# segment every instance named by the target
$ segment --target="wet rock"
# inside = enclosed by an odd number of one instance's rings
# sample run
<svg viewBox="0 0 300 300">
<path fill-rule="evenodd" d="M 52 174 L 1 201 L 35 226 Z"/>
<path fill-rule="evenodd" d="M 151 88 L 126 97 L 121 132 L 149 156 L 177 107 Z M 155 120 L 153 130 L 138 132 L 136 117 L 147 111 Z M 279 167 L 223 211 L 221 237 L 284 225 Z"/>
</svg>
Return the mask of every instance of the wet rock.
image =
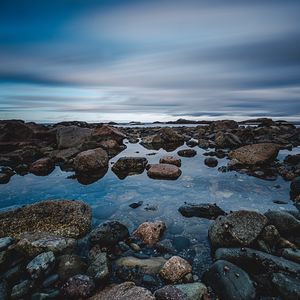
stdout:
<svg viewBox="0 0 300 300">
<path fill-rule="evenodd" d="M 190 147 L 194 147 L 198 145 L 198 141 L 197 141 L 193 139 L 192 139 L 188 141 L 187 140 L 186 145 Z"/>
<path fill-rule="evenodd" d="M 60 200 L 51 200 L 47 201 L 44 201 L 7 212 L 0 213 L 0 237 L 9 235 L 13 237 L 18 237 L 21 233 L 28 232 L 34 233 L 35 232 L 46 232 L 61 236 L 73 238 L 78 238 L 87 234 L 91 227 L 91 210 L 89 206 L 82 201 Z"/>
<path fill-rule="evenodd" d="M 86 272 L 87 268 L 87 263 L 83 262 L 80 256 L 73 254 L 67 254 L 59 257 L 58 260 L 57 272 L 59 276 L 60 279 L 64 281 L 65 280 L 71 277 L 79 274 L 83 274 Z"/>
<path fill-rule="evenodd" d="M 109 157 L 113 157 L 117 155 L 117 154 L 121 152 L 125 149 L 126 149 L 126 146 L 122 144 L 121 145 L 115 140 L 111 139 L 109 140 L 101 141 L 99 144 L 99 146 L 105 150 L 108 153 Z"/>
<path fill-rule="evenodd" d="M 300 264 L 300 251 L 299 249 L 285 248 L 282 252 L 282 256 L 285 258 L 289 260 L 291 260 Z"/>
<path fill-rule="evenodd" d="M 112 171 L 121 179 L 123 179 L 128 176 L 130 175 L 139 174 L 143 173 L 148 162 L 146 158 L 142 157 L 122 157 L 118 159 L 118 160 L 112 167 Z"/>
<path fill-rule="evenodd" d="M 300 196 L 300 177 L 297 177 L 293 179 L 290 185 L 290 196 L 292 200 L 294 200 L 298 197 Z"/>
<path fill-rule="evenodd" d="M 244 270 L 233 264 L 227 261 L 223 260 L 218 260 L 211 266 L 208 272 L 204 275 L 204 279 L 207 284 L 213 288 L 219 297 L 223 300 L 235 300 L 239 299 L 248 300 L 255 299 L 256 292 L 253 284 L 248 274 Z"/>
<path fill-rule="evenodd" d="M 233 120 L 219 120 L 221 121 L 216 121 L 212 122 L 209 126 L 212 131 L 226 130 L 233 129 L 237 129 L 239 126 L 237 122 Z"/>
<path fill-rule="evenodd" d="M 101 169 L 106 169 L 108 166 L 108 155 L 106 151 L 101 148 L 97 148 L 95 149 L 87 150 L 80 153 L 75 157 L 74 162 L 74 170 L 78 173 L 96 173 Z"/>
<path fill-rule="evenodd" d="M 0 238 L 0 251 L 6 250 L 13 242 L 13 239 L 10 237 L 2 237 L 4 238 Z"/>
<path fill-rule="evenodd" d="M 0 299 L 5 300 L 9 299 L 8 298 L 8 287 L 5 281 L 1 280 L 3 281 L 0 281 Z"/>
<path fill-rule="evenodd" d="M 182 166 L 181 165 L 181 159 L 174 156 L 164 156 L 161 158 L 160 159 L 159 163 L 162 164 L 169 164 L 174 165 L 178 167 Z"/>
<path fill-rule="evenodd" d="M 274 273 L 272 277 L 272 282 L 278 292 L 283 299 L 290 300 L 300 299 L 300 278 L 296 279 L 290 276 L 279 273 Z"/>
<path fill-rule="evenodd" d="M 248 165 L 260 165 L 265 164 L 271 162 L 277 157 L 280 147 L 278 144 L 268 143 L 259 143 L 261 144 L 256 144 L 248 145 L 244 146 L 230 152 L 229 154 L 229 158 L 238 160 L 241 164 Z"/>
<path fill-rule="evenodd" d="M 300 233 L 300 222 L 292 215 L 286 212 L 282 211 L 269 211 L 265 213 L 265 215 L 268 219 L 268 223 L 275 226 L 281 234 L 295 234 L 299 235 Z"/>
<path fill-rule="evenodd" d="M 162 267 L 166 262 L 165 258 L 159 257 L 154 257 L 143 259 L 138 258 L 130 256 L 127 257 L 123 257 L 119 259 L 115 262 L 118 267 L 125 267 L 128 269 L 133 269 L 138 268 L 145 274 L 147 274 L 154 275 L 158 273 Z"/>
<path fill-rule="evenodd" d="M 80 146 L 82 144 L 90 138 L 92 133 L 91 129 L 78 127 L 79 126 L 65 126 L 57 128 L 56 139 L 57 137 L 57 144 L 59 149 L 63 149 L 68 148 Z"/>
<path fill-rule="evenodd" d="M 207 289 L 205 285 L 203 283 L 197 282 L 193 282 L 195 283 L 191 283 L 185 284 L 175 285 L 176 288 L 180 290 L 185 294 L 187 295 L 188 299 L 193 300 L 202 300 L 207 293 Z"/>
<path fill-rule="evenodd" d="M 40 176 L 46 176 L 48 175 L 54 170 L 55 166 L 53 161 L 49 158 L 41 158 L 30 165 L 29 170 L 29 171 L 35 175 Z"/>
<path fill-rule="evenodd" d="M 244 211 L 240 210 L 232 213 L 226 216 L 222 216 L 217 218 L 214 223 L 212 223 L 209 229 L 209 238 L 212 246 L 216 248 L 220 247 L 243 246 L 247 246 L 253 243 L 257 238 L 263 229 L 267 225 L 268 220 L 265 216 L 259 213 L 252 211 Z"/>
<path fill-rule="evenodd" d="M 139 201 L 137 202 L 131 203 L 129 206 L 134 209 L 138 208 L 139 207 L 143 204 L 143 201 Z"/>
<path fill-rule="evenodd" d="M 16 248 L 28 256 L 31 257 L 35 256 L 43 252 L 51 251 L 56 254 L 73 249 L 76 243 L 76 240 L 71 238 L 66 238 L 51 234 L 43 232 L 37 232 L 35 233 L 24 233 L 19 236 L 19 240 L 16 245 Z"/>
<path fill-rule="evenodd" d="M 59 279 L 59 275 L 58 274 L 55 274 L 51 275 L 44 280 L 42 284 L 43 287 L 46 288 L 53 286 Z"/>
<path fill-rule="evenodd" d="M 15 173 L 7 172 L 9 173 L 5 172 L 7 173 L 0 173 L 0 184 L 7 184 L 10 180 L 10 179 L 14 174 Z"/>
<path fill-rule="evenodd" d="M 25 296 L 29 294 L 29 292 L 33 289 L 34 285 L 32 281 L 30 280 L 25 280 L 20 283 L 14 286 L 13 287 L 11 293 L 11 299 L 21 299 Z"/>
<path fill-rule="evenodd" d="M 214 219 L 219 216 L 224 215 L 225 215 L 225 212 L 215 204 L 206 203 L 198 204 L 188 203 L 184 203 L 186 204 L 182 206 L 178 209 L 181 214 L 186 217 L 197 217 L 210 219 Z"/>
<path fill-rule="evenodd" d="M 164 232 L 166 228 L 165 223 L 161 221 L 157 221 L 155 222 L 145 222 L 140 225 L 134 233 L 134 235 L 142 239 L 145 244 L 149 245 L 153 245 L 158 242 L 160 238 Z"/>
<path fill-rule="evenodd" d="M 109 266 L 107 257 L 106 253 L 99 253 L 92 261 L 89 266 L 87 270 L 87 274 L 92 277 L 96 280 L 102 280 L 106 279 L 109 275 Z"/>
<path fill-rule="evenodd" d="M 127 137 L 126 136 L 122 131 L 115 127 L 106 125 L 102 125 L 94 129 L 94 130 L 92 134 L 92 139 L 96 141 L 113 140 L 117 141 L 120 144 L 122 144 L 123 140 Z"/>
<path fill-rule="evenodd" d="M 55 264 L 55 257 L 53 253 L 54 252 L 48 251 L 50 252 L 45 252 L 40 254 L 33 259 L 33 260 L 29 262 L 26 268 L 32 279 L 39 279 L 49 274 L 52 270 Z"/>
<path fill-rule="evenodd" d="M 64 163 L 68 162 L 68 161 L 76 156 L 80 151 L 77 147 L 70 147 L 72 148 L 68 148 L 60 150 L 55 150 L 51 152 L 50 157 L 55 161 L 60 163 Z"/>
<path fill-rule="evenodd" d="M 135 299 L 144 300 L 155 300 L 155 298 L 150 291 L 142 287 L 137 286 L 132 282 L 123 282 L 123 283 L 116 285 L 111 285 L 107 287 L 102 291 L 98 292 L 97 294 L 90 298 L 88 299 L 91 300 L 131 300 Z"/>
<path fill-rule="evenodd" d="M 44 300 L 57 299 L 60 295 L 60 291 L 54 289 L 47 293 L 34 293 L 31 298 L 31 300 Z"/>
<path fill-rule="evenodd" d="M 258 273 L 273 272 L 280 272 L 280 271 L 296 275 L 300 273 L 300 264 L 290 261 L 281 257 L 276 256 L 260 251 L 255 250 L 250 248 L 218 248 L 215 253 L 215 258 L 217 259 L 226 260 L 231 262 L 250 272 Z"/>
<path fill-rule="evenodd" d="M 210 158 L 206 158 L 204 161 L 205 165 L 207 165 L 209 167 L 216 167 L 218 164 L 218 160 L 212 157 L 208 157 Z"/>
<path fill-rule="evenodd" d="M 116 245 L 117 243 L 126 239 L 129 237 L 129 232 L 126 226 L 117 221 L 109 221 L 101 224 L 93 230 L 90 234 L 90 240 L 92 244 L 98 244 L 102 246 L 105 246 L 110 247 Z"/>
<path fill-rule="evenodd" d="M 82 275 L 80 274 L 72 277 L 67 280 L 61 288 L 61 291 L 64 296 L 67 297 L 74 299 L 86 298 L 90 296 L 93 292 L 95 288 L 95 284 L 92 278 L 86 275 Z"/>
<path fill-rule="evenodd" d="M 234 148 L 238 147 L 242 145 L 242 143 L 239 138 L 239 137 L 231 133 L 226 132 L 226 133 L 220 131 L 216 133 L 215 142 L 217 148 Z"/>
<path fill-rule="evenodd" d="M 181 170 L 176 166 L 168 164 L 153 164 L 148 171 L 147 174 L 150 178 L 157 179 L 161 179 L 176 180 L 181 174 Z"/>
<path fill-rule="evenodd" d="M 165 240 L 160 241 L 155 244 L 155 248 L 162 253 L 171 253 L 171 254 L 176 252 L 176 250 L 173 245 L 172 240 L 168 239 L 163 239 Z"/>
<path fill-rule="evenodd" d="M 157 300 L 190 300 L 184 292 L 174 286 L 170 285 L 168 285 L 155 291 L 154 295 L 156 299 Z"/>
<path fill-rule="evenodd" d="M 199 147 L 205 149 L 209 148 L 210 144 L 209 141 L 201 138 L 198 140 Z"/>
<path fill-rule="evenodd" d="M 162 278 L 169 282 L 177 282 L 181 280 L 187 274 L 192 272 L 192 268 L 190 264 L 184 259 L 178 256 L 173 256 L 166 262 L 160 271 L 159 275 L 160 274 Z"/>
<path fill-rule="evenodd" d="M 193 157 L 197 154 L 196 150 L 192 149 L 182 149 L 184 150 L 180 150 L 176 153 L 180 156 L 183 157 Z"/>
</svg>

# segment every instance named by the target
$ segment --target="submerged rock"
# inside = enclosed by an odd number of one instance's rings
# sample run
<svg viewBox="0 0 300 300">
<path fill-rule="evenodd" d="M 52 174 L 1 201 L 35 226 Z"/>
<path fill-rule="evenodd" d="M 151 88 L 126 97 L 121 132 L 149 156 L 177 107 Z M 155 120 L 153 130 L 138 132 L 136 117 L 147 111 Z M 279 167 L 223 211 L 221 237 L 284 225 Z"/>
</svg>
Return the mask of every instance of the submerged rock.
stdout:
<svg viewBox="0 0 300 300">
<path fill-rule="evenodd" d="M 204 203 L 202 204 L 184 203 L 186 204 L 182 206 L 178 209 L 181 214 L 186 217 L 197 217 L 210 219 L 214 219 L 219 216 L 224 215 L 225 215 L 225 212 L 219 207 L 215 204 Z"/>
<path fill-rule="evenodd" d="M 213 264 L 204 276 L 204 279 L 207 284 L 213 288 L 221 300 L 250 300 L 255 299 L 256 292 L 253 284 L 248 274 L 244 270 L 233 264 L 227 261 L 223 260 L 218 260 Z"/>
<path fill-rule="evenodd" d="M 192 149 L 181 149 L 183 150 L 180 150 L 176 153 L 180 156 L 183 157 L 193 157 L 197 154 L 196 150 Z"/>
<path fill-rule="evenodd" d="M 280 147 L 278 144 L 270 143 L 259 143 L 261 144 L 256 144 L 248 145 L 244 146 L 230 152 L 229 154 L 229 158 L 238 160 L 241 164 L 250 165 L 260 165 L 265 164 L 271 162 L 277 157 Z"/>
<path fill-rule="evenodd" d="M 29 171 L 34 174 L 38 176 L 44 176 L 48 175 L 54 170 L 55 166 L 53 161 L 49 158 L 42 158 L 32 163 L 29 168 Z"/>
<path fill-rule="evenodd" d="M 143 173 L 148 162 L 146 158 L 142 157 L 122 157 L 118 159 L 118 160 L 112 167 L 112 171 L 121 179 L 123 179 L 128 176 L 130 175 L 139 174 Z"/>
<path fill-rule="evenodd" d="M 166 262 L 160 271 L 159 275 L 160 274 L 162 278 L 169 282 L 179 282 L 187 274 L 192 272 L 192 268 L 190 264 L 184 259 L 178 256 L 173 256 Z"/>
<path fill-rule="evenodd" d="M 253 243 L 257 238 L 263 229 L 267 225 L 268 220 L 265 216 L 259 213 L 252 211 L 244 211 L 240 210 L 232 213 L 226 216 L 218 217 L 211 225 L 208 232 L 210 241 L 214 248 L 222 247 L 241 246 L 247 246 Z"/>
<path fill-rule="evenodd" d="M 61 200 L 49 200 L 26 206 L 11 211 L 0 213 L 0 237 L 9 235 L 13 237 L 18 237 L 21 233 L 28 232 L 34 233 L 37 232 L 47 232 L 55 235 L 73 238 L 78 238 L 84 236 L 90 231 L 91 225 L 91 209 L 88 205 L 81 201 Z"/>
<path fill-rule="evenodd" d="M 90 296 L 93 292 L 95 288 L 95 284 L 92 278 L 86 275 L 82 275 L 80 274 L 72 277 L 67 280 L 61 288 L 61 291 L 63 295 L 69 298 L 77 299 L 86 298 Z"/>
<path fill-rule="evenodd" d="M 178 167 L 181 167 L 181 159 L 174 156 L 164 156 L 161 158 L 160 159 L 159 163 L 162 164 L 169 164 L 174 165 Z"/>
<path fill-rule="evenodd" d="M 90 234 L 90 240 L 92 244 L 100 244 L 98 245 L 103 246 L 110 247 L 116 245 L 117 243 L 126 239 L 129 237 L 129 232 L 126 226 L 117 221 L 109 221 L 98 225 L 95 229 L 94 228 Z"/>
<path fill-rule="evenodd" d="M 134 235 L 135 235 L 142 239 L 145 244 L 149 245 L 153 245 L 158 242 L 160 238 L 164 232 L 166 228 L 166 226 L 164 222 L 160 221 L 155 221 L 157 222 L 146 222 L 141 224 L 134 233 Z"/>
<path fill-rule="evenodd" d="M 163 179 L 176 180 L 181 175 L 181 171 L 177 166 L 168 164 L 153 164 L 148 171 L 147 174 L 150 178 L 157 179 Z"/>
<path fill-rule="evenodd" d="M 155 298 L 150 291 L 142 287 L 137 286 L 132 282 L 125 282 L 116 285 L 114 284 L 107 287 L 102 291 L 99 292 L 89 299 L 90 300 L 131 300 L 135 299 L 142 300 L 155 300 Z"/>
</svg>

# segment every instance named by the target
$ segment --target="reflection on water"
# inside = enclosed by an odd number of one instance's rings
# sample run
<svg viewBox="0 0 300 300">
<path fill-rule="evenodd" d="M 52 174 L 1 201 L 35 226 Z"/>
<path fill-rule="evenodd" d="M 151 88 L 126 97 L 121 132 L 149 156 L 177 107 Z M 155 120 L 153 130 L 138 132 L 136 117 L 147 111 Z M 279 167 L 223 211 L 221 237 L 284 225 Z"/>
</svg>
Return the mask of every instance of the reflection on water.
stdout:
<svg viewBox="0 0 300 300">
<path fill-rule="evenodd" d="M 121 181 L 110 169 L 102 179 L 89 185 L 82 185 L 75 179 L 69 179 L 73 173 L 61 171 L 58 167 L 47 177 L 40 177 L 30 174 L 23 177 L 19 176 L 13 176 L 8 184 L 0 186 L 1 199 L 0 208 L 5 209 L 47 199 L 81 199 L 90 204 L 93 210 L 94 221 L 95 225 L 107 219 L 115 219 L 125 223 L 132 232 L 140 223 L 150 220 L 162 220 L 167 224 L 166 238 L 174 238 L 178 236 L 184 236 L 190 238 L 191 244 L 197 246 L 203 260 L 209 263 L 209 250 L 207 238 L 207 230 L 210 220 L 195 218 L 185 218 L 178 212 L 178 208 L 185 202 L 198 203 L 216 203 L 225 211 L 244 209 L 253 210 L 264 212 L 269 209 L 288 210 L 293 209 L 292 203 L 289 199 L 289 183 L 279 177 L 274 181 L 267 181 L 234 172 L 222 173 L 215 168 L 207 168 L 203 162 L 206 157 L 202 155 L 205 151 L 196 146 L 197 156 L 190 158 L 182 158 L 182 176 L 177 181 L 154 180 L 147 177 L 146 173 L 127 177 Z M 110 161 L 115 163 L 120 156 L 142 156 L 147 158 L 150 163 L 158 163 L 161 156 L 173 154 L 164 150 L 155 151 L 146 149 L 138 144 L 128 144 L 124 151 Z M 128 206 L 133 202 L 143 201 L 143 205 L 135 209 Z M 284 200 L 289 203 L 285 205 L 273 204 L 273 200 Z M 287 151 L 281 151 L 279 159 L 283 159 L 286 155 L 292 153 Z M 228 164 L 226 159 L 219 159 L 219 166 Z M 172 153 L 176 154 L 177 150 L 187 148 L 182 146 Z M 157 155 L 146 155 L 156 151 Z M 300 152 L 297 148 L 294 152 Z"/>
</svg>

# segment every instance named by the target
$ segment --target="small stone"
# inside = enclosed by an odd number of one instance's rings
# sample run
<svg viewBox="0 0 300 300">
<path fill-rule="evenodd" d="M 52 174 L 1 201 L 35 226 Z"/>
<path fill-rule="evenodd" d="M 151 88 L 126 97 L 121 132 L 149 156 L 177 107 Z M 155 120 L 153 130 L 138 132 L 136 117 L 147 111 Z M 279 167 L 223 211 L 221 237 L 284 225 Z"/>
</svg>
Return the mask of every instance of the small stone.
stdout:
<svg viewBox="0 0 300 300">
<path fill-rule="evenodd" d="M 157 300 L 190 300 L 190 298 L 188 298 L 186 294 L 175 286 L 169 285 L 164 286 L 164 287 L 157 290 L 156 290 L 154 294 Z"/>
<path fill-rule="evenodd" d="M 143 204 L 143 201 L 138 201 L 140 202 L 135 202 L 129 205 L 131 208 L 135 209 L 139 207 Z"/>
<path fill-rule="evenodd" d="M 95 284 L 92 278 L 86 275 L 82 275 L 80 274 L 72 277 L 67 280 L 61 288 L 61 291 L 64 296 L 77 299 L 82 298 L 86 298 L 90 296 L 93 292 L 95 288 Z"/>
<path fill-rule="evenodd" d="M 51 286 L 56 282 L 59 280 L 59 276 L 58 274 L 54 274 L 50 276 L 45 279 L 42 284 L 43 287 L 47 288 Z"/>
<path fill-rule="evenodd" d="M 27 295 L 32 290 L 33 286 L 33 282 L 30 280 L 25 280 L 20 283 L 14 286 L 13 287 L 11 293 L 11 299 L 19 299 Z"/>
<path fill-rule="evenodd" d="M 176 180 L 181 175 L 181 171 L 177 166 L 169 164 L 164 164 L 155 164 L 151 165 L 148 171 L 147 170 L 147 174 L 150 178 L 157 179 Z"/>
<path fill-rule="evenodd" d="M 183 157 L 193 157 L 198 153 L 193 149 L 182 149 L 184 150 L 180 150 L 176 153 L 180 156 Z"/>
<path fill-rule="evenodd" d="M 218 164 L 218 160 L 212 157 L 208 157 L 210 158 L 206 158 L 204 161 L 205 165 L 207 165 L 209 167 L 216 167 Z"/>
<path fill-rule="evenodd" d="M 185 284 L 175 285 L 176 288 L 180 290 L 185 294 L 187 295 L 188 299 L 193 300 L 202 300 L 205 295 L 207 295 L 207 288 L 203 283 L 197 282 L 193 282 L 195 283 L 189 283 Z"/>
<path fill-rule="evenodd" d="M 165 223 L 161 221 L 157 221 L 155 222 L 148 222 L 142 223 L 134 233 L 134 235 L 142 239 L 145 244 L 149 245 L 153 245 L 158 242 L 160 238 L 164 232 L 166 228 Z"/>
<path fill-rule="evenodd" d="M 108 261 L 106 253 L 102 252 L 104 253 L 99 253 L 93 260 L 87 270 L 87 274 L 92 277 L 96 280 L 102 280 L 106 279 L 109 275 L 109 270 Z"/>
<path fill-rule="evenodd" d="M 13 239 L 10 237 L 2 237 L 4 238 L 0 238 L 0 251 L 6 250 L 13 242 Z"/>
</svg>

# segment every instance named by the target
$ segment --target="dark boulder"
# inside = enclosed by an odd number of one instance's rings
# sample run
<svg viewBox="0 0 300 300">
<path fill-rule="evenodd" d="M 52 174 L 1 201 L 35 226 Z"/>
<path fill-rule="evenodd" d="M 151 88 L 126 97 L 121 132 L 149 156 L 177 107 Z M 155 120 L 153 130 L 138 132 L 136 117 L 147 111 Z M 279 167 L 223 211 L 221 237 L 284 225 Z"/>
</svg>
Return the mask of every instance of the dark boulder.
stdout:
<svg viewBox="0 0 300 300">
<path fill-rule="evenodd" d="M 205 203 L 201 204 L 185 203 L 186 204 L 182 206 L 178 209 L 181 214 L 186 217 L 197 217 L 210 219 L 214 219 L 219 216 L 221 215 L 225 215 L 225 212 L 219 207 L 215 204 Z"/>
<path fill-rule="evenodd" d="M 142 157 L 122 157 L 118 159 L 118 160 L 112 167 L 112 171 L 121 179 L 123 179 L 130 175 L 139 174 L 143 173 L 148 162 L 146 158 Z"/>
<path fill-rule="evenodd" d="M 212 157 L 208 157 L 210 158 L 206 158 L 204 161 L 205 165 L 207 165 L 209 167 L 216 167 L 218 164 L 218 160 Z"/>
<path fill-rule="evenodd" d="M 32 163 L 29 168 L 29 172 L 33 173 L 34 175 L 41 176 L 46 176 L 50 174 L 54 169 L 55 167 L 54 163 L 51 159 L 46 157 L 47 158 L 42 158 Z"/>
<path fill-rule="evenodd" d="M 300 196 L 300 177 L 297 177 L 293 179 L 290 185 L 290 197 L 293 201 L 294 200 L 298 197 Z"/>
<path fill-rule="evenodd" d="M 297 279 L 290 276 L 279 273 L 274 273 L 272 277 L 272 282 L 275 288 L 282 298 L 288 300 L 293 300 L 300 299 L 300 280 L 298 277 Z"/>
<path fill-rule="evenodd" d="M 192 149 L 181 149 L 183 150 L 179 150 L 177 153 L 179 156 L 184 157 L 192 157 L 196 155 L 197 154 L 196 150 Z"/>
</svg>

